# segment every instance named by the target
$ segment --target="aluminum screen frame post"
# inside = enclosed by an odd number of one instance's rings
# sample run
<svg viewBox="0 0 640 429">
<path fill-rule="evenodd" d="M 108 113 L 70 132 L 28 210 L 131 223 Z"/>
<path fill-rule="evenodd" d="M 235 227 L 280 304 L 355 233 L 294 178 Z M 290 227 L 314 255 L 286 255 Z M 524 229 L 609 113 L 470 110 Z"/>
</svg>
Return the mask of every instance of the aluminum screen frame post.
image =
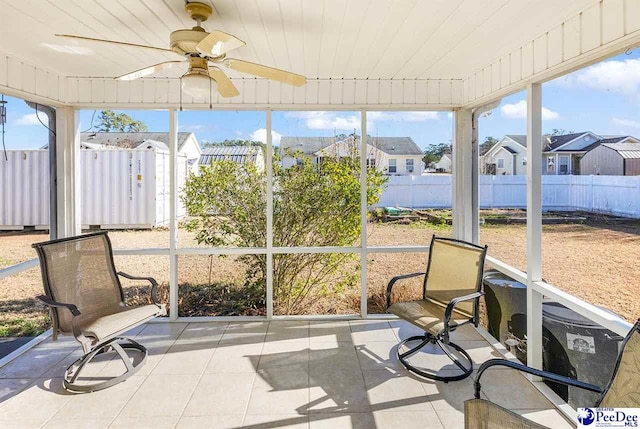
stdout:
<svg viewBox="0 0 640 429">
<path fill-rule="evenodd" d="M 532 83 L 527 86 L 527 216 L 527 362 L 529 366 L 538 369 L 542 369 L 542 294 L 535 289 L 534 283 L 542 280 L 542 87 L 540 83 Z"/>
<path fill-rule="evenodd" d="M 170 244 L 169 252 L 170 254 L 170 275 L 169 284 L 170 288 L 169 295 L 169 302 L 170 306 L 169 317 L 170 321 L 175 321 L 179 316 L 178 311 L 178 258 L 177 251 L 178 235 L 177 212 L 178 197 L 177 186 L 177 159 L 178 155 L 177 151 L 178 131 L 178 116 L 174 108 L 169 109 L 169 138 L 170 160 Z"/>
<path fill-rule="evenodd" d="M 472 124 L 472 109 L 459 109 L 454 112 L 454 129 L 452 154 L 453 158 L 452 181 L 453 186 L 452 211 L 453 237 L 457 239 L 472 242 L 473 220 L 473 158 L 472 137 L 473 133 Z"/>
</svg>

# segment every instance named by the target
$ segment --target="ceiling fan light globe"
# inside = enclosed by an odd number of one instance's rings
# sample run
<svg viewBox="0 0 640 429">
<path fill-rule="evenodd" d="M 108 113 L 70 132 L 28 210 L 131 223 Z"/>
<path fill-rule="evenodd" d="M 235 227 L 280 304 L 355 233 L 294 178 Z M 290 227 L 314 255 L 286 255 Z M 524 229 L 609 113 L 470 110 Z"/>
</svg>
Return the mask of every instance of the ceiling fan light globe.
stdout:
<svg viewBox="0 0 640 429">
<path fill-rule="evenodd" d="M 204 99 L 208 97 L 210 92 L 210 79 L 208 76 L 200 74 L 191 74 L 189 75 L 185 75 L 182 79 L 182 89 L 184 93 L 194 98 L 200 99 Z"/>
</svg>

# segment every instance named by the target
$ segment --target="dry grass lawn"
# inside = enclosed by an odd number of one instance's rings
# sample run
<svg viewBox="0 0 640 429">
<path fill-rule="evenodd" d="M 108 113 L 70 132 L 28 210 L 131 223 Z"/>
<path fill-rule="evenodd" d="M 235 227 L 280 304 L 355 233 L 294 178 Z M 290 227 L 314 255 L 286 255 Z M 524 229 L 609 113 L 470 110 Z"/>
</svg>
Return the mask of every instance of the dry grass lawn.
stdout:
<svg viewBox="0 0 640 429">
<path fill-rule="evenodd" d="M 637 280 L 640 270 L 640 227 L 638 223 L 616 225 L 598 224 L 545 225 L 543 229 L 543 276 L 546 281 L 589 302 L 609 308 L 631 322 L 640 316 L 640 284 Z M 222 258 L 197 255 L 180 257 L 179 264 L 181 291 L 180 312 L 185 315 L 244 314 L 264 314 L 264 305 L 260 290 L 249 295 L 242 291 L 246 266 L 234 258 Z M 0 280 L 0 336 L 15 335 L 31 335 L 40 331 L 47 323 L 46 313 L 42 307 L 36 305 L 33 297 L 42 291 L 39 269 L 35 268 Z M 426 253 L 370 253 L 368 263 L 369 313 L 384 312 L 384 290 L 389 279 L 395 275 L 425 270 L 427 257 Z M 526 270 L 526 227 L 522 225 L 482 226 L 480 241 L 489 246 L 489 254 L 522 270 Z M 370 224 L 367 233 L 369 246 L 396 245 L 427 245 L 433 233 L 446 236 L 451 234 L 450 227 L 419 223 L 407 225 L 391 224 Z M 48 235 L 33 232 L 17 234 L 0 233 L 0 268 L 36 257 L 30 243 L 46 240 Z M 166 285 L 169 277 L 169 258 L 165 256 L 118 256 L 115 261 L 119 270 L 135 274 L 153 276 Z M 168 247 L 168 230 L 150 231 L 114 231 L 110 233 L 115 248 Z M 358 313 L 360 291 L 357 285 L 351 290 L 344 290 L 337 294 L 324 294 L 327 305 L 317 304 L 312 312 L 347 313 Z M 419 294 L 420 284 L 416 281 L 398 289 L 401 294 L 398 299 L 406 299 Z M 144 299 L 145 289 L 126 282 L 131 300 L 137 302 Z M 205 292 L 190 293 L 189 285 L 207 285 L 212 284 Z M 186 233 L 180 236 L 182 245 L 193 245 L 192 239 Z M 349 266 L 357 269 L 357 261 Z"/>
</svg>

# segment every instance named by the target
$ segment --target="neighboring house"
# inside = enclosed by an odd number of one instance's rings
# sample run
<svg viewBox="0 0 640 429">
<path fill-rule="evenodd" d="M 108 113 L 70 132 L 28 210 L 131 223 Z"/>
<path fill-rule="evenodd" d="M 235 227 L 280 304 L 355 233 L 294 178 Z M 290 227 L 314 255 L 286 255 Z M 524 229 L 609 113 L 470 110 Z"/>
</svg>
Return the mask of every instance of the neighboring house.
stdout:
<svg viewBox="0 0 640 429">
<path fill-rule="evenodd" d="M 590 175 L 624 175 L 629 176 L 636 175 L 640 175 L 640 143 L 627 143 L 603 143 L 583 156 L 580 162 L 580 168 L 581 174 Z"/>
<path fill-rule="evenodd" d="M 204 166 L 210 165 L 213 162 L 227 160 L 232 161 L 238 164 L 254 164 L 259 171 L 263 171 L 265 167 L 264 155 L 261 146 L 231 146 L 217 145 L 215 146 L 205 148 L 200 156 L 199 165 Z"/>
<path fill-rule="evenodd" d="M 373 166 L 389 175 L 421 175 L 424 169 L 422 159 L 423 153 L 413 140 L 409 137 L 367 137 L 367 165 Z M 282 136 L 280 143 L 279 153 L 283 167 L 288 168 L 301 162 L 303 157 L 310 158 L 316 166 L 323 158 L 332 157 L 341 157 L 350 156 L 357 153 L 360 147 L 360 137 L 331 138 L 321 137 L 294 137 Z"/>
<path fill-rule="evenodd" d="M 452 171 L 452 156 L 451 154 L 447 154 L 445 153 L 438 162 L 434 163 L 433 167 L 435 170 L 435 172 L 442 173 L 451 173 Z"/>
<path fill-rule="evenodd" d="M 618 143 L 636 143 L 640 141 L 632 136 L 601 136 L 589 131 L 555 136 L 549 135 L 543 136 L 542 171 L 544 175 L 591 174 L 582 172 L 582 159 L 587 153 L 603 144 Z M 506 135 L 482 157 L 482 173 L 497 175 L 525 175 L 527 162 L 526 155 L 527 140 L 525 135 Z"/>
<path fill-rule="evenodd" d="M 482 156 L 482 174 L 499 175 L 526 175 L 526 135 L 506 135 Z"/>
</svg>

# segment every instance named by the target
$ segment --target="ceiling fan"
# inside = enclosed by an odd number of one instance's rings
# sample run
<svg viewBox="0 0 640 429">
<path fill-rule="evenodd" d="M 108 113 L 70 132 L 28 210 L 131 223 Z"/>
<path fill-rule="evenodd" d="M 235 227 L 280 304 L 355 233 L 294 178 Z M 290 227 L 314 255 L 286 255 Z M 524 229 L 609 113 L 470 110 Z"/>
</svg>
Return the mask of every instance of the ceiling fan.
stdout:
<svg viewBox="0 0 640 429">
<path fill-rule="evenodd" d="M 218 93 L 223 97 L 230 98 L 239 95 L 239 91 L 218 65 L 222 65 L 237 71 L 295 86 L 303 86 L 306 82 L 306 78 L 301 75 L 275 68 L 238 59 L 227 58 L 227 53 L 247 44 L 233 35 L 220 31 L 207 32 L 200 24 L 207 20 L 213 10 L 208 4 L 197 2 L 187 2 L 184 9 L 197 24 L 191 29 L 182 29 L 174 31 L 170 34 L 170 49 L 158 47 L 82 36 L 62 34 L 55 35 L 61 37 L 100 42 L 132 47 L 143 48 L 175 53 L 188 58 L 184 60 L 167 61 L 147 67 L 116 77 L 117 80 L 132 80 L 144 77 L 169 68 L 178 63 L 189 62 L 189 69 L 181 78 L 183 91 L 195 98 L 204 98 L 209 94 L 211 81 L 215 82 Z"/>
</svg>

